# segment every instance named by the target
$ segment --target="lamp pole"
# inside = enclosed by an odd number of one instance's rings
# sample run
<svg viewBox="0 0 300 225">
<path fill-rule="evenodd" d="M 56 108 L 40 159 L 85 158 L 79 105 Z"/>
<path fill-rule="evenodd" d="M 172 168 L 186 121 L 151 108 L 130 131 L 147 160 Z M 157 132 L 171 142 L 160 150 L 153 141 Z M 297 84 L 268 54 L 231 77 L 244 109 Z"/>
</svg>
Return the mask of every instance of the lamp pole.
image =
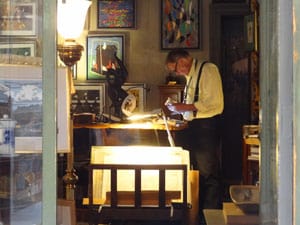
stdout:
<svg viewBox="0 0 300 225">
<path fill-rule="evenodd" d="M 64 43 L 57 46 L 58 53 L 61 60 L 68 68 L 68 81 L 70 89 L 70 101 L 71 97 L 75 92 L 73 84 L 71 67 L 76 64 L 76 62 L 80 60 L 82 52 L 84 48 L 80 44 L 76 43 L 75 38 L 79 37 L 83 29 L 85 20 L 86 14 L 91 4 L 91 1 L 85 0 L 59 0 L 57 10 L 58 10 L 57 17 L 57 29 L 61 36 L 65 39 Z M 73 137 L 73 119 L 71 115 L 70 126 L 70 151 L 67 155 L 67 164 L 66 175 L 62 178 L 66 184 L 66 200 L 75 200 L 75 187 L 79 177 L 74 173 L 76 172 L 73 166 L 74 162 Z"/>
<path fill-rule="evenodd" d="M 62 45 L 58 45 L 57 49 L 58 49 L 60 59 L 62 60 L 67 67 L 68 84 L 70 88 L 70 93 L 69 98 L 70 96 L 70 103 L 72 94 L 74 94 L 74 90 L 72 76 L 72 72 L 71 67 L 76 64 L 77 61 L 80 60 L 83 47 L 72 40 L 68 40 Z M 67 166 L 66 173 L 63 178 L 63 180 L 66 185 L 66 199 L 69 200 L 75 200 L 75 192 L 76 184 L 78 181 L 78 176 L 76 175 L 76 171 L 73 166 L 74 162 L 74 158 L 73 137 L 73 119 L 71 115 L 71 117 L 69 126 L 70 128 L 69 134 L 70 136 L 70 151 L 67 155 Z"/>
</svg>

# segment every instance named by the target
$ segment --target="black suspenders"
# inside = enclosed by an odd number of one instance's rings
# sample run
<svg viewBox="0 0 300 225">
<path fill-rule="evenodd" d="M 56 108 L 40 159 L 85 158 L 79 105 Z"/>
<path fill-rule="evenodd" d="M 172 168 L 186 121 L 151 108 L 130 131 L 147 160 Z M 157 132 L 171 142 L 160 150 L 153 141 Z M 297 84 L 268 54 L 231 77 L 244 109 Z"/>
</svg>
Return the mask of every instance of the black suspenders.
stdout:
<svg viewBox="0 0 300 225">
<path fill-rule="evenodd" d="M 201 67 L 200 67 L 197 79 L 197 81 L 195 89 L 194 102 L 198 101 L 199 95 L 199 83 L 203 68 L 205 63 L 209 62 L 208 61 L 204 61 L 201 65 Z"/>
</svg>

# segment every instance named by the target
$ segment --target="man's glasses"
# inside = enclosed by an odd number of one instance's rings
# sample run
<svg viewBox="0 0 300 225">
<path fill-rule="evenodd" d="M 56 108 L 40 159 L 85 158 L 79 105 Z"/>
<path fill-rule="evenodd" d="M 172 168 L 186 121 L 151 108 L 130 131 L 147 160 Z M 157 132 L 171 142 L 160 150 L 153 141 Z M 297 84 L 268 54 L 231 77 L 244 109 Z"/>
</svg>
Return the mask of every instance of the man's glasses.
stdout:
<svg viewBox="0 0 300 225">
<path fill-rule="evenodd" d="M 166 70 L 171 73 L 176 73 L 178 68 L 178 61 L 176 61 L 174 67 L 173 65 L 171 69 L 169 66 L 166 66 Z"/>
</svg>

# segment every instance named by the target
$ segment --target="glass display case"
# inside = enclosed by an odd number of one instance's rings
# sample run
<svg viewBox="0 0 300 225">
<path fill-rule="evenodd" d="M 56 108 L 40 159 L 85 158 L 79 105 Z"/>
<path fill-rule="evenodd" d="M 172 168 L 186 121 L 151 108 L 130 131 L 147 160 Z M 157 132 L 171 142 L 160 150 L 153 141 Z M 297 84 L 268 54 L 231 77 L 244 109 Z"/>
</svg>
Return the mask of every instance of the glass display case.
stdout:
<svg viewBox="0 0 300 225">
<path fill-rule="evenodd" d="M 20 224 L 25 223 L 38 224 L 41 220 L 41 208 L 42 186 L 42 177 L 41 154 L 20 154 L 12 156 L 6 156 L 0 155 L 0 163 L 1 167 L 0 174 L 0 221 L 4 224 Z M 24 219 L 22 215 L 26 209 L 31 209 L 34 213 Z"/>
<path fill-rule="evenodd" d="M 56 115 L 56 75 L 56 20 L 52 19 L 56 16 L 56 1 L 45 2 L 41 0 L 6 0 L 0 2 L 0 118 L 10 121 L 11 126 L 5 127 L 1 120 L 0 132 L 0 224 L 7 225 L 20 225 L 56 223 L 55 213 L 56 189 L 56 180 L 50 179 L 56 176 L 56 130 Z M 39 78 L 28 79 L 28 71 L 32 76 L 38 68 L 39 72 Z M 47 153 L 47 163 L 43 163 L 43 153 Z M 42 212 L 48 216 L 46 223 L 42 214 Z M 48 185 L 42 185 L 45 181 Z M 46 63 L 42 63 L 43 59 Z"/>
</svg>

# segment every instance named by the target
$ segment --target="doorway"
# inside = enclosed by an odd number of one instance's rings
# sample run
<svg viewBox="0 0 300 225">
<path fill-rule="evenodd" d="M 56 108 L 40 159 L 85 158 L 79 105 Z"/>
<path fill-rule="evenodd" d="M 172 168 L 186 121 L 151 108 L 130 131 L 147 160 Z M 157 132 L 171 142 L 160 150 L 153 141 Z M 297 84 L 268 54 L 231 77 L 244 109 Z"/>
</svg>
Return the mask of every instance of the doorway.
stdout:
<svg viewBox="0 0 300 225">
<path fill-rule="evenodd" d="M 242 139 L 243 141 L 242 131 L 243 125 L 252 124 L 259 122 L 251 116 L 251 84 L 249 64 L 250 54 L 245 48 L 244 21 L 244 17 L 249 14 L 249 4 L 212 4 L 210 9 L 211 13 L 210 24 L 211 29 L 210 34 L 211 38 L 210 45 L 211 60 L 218 65 L 222 77 L 224 96 L 224 110 L 222 116 L 222 155 L 221 159 L 222 165 L 222 175 L 224 183 L 225 198 L 228 197 L 228 186 L 232 184 L 240 184 L 242 181 L 242 156 L 243 152 Z"/>
</svg>

